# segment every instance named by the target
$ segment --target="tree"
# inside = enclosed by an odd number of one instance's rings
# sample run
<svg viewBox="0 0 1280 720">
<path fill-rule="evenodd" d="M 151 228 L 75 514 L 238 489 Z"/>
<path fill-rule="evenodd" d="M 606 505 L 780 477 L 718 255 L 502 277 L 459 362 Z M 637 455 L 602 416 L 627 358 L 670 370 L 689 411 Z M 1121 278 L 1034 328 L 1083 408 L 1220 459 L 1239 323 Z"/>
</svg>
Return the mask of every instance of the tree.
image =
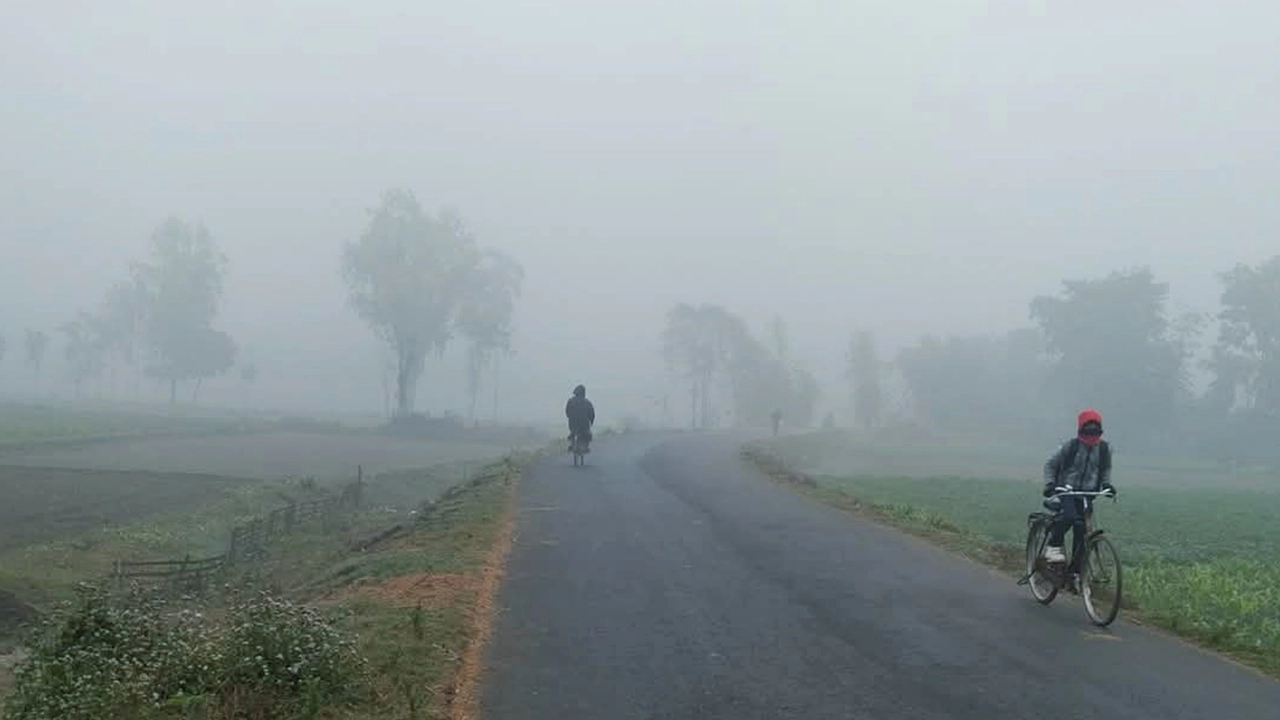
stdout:
<svg viewBox="0 0 1280 720">
<path fill-rule="evenodd" d="M 257 379 L 259 374 L 257 365 L 250 363 L 240 365 L 239 375 L 244 393 L 244 409 L 247 410 L 250 405 L 251 390 Z"/>
<path fill-rule="evenodd" d="M 772 342 L 774 355 L 781 362 L 785 363 L 789 349 L 789 336 L 786 325 L 783 319 L 779 317 L 775 317 L 770 324 L 770 337 Z"/>
<path fill-rule="evenodd" d="M 906 387 L 910 403 L 917 419 L 939 428 L 960 429 L 980 424 L 990 427 L 1025 428 L 1028 422 L 1041 416 L 1040 393 L 1048 371 L 1042 338 L 1036 329 L 1023 328 L 1002 334 L 939 337 L 926 335 L 916 345 L 900 350 L 894 364 Z"/>
<path fill-rule="evenodd" d="M 784 358 L 787 348 L 785 325 L 776 319 L 770 324 L 769 333 L 773 350 L 752 335 L 744 320 L 720 306 L 707 304 L 697 306 L 681 303 L 670 309 L 662 336 L 664 356 L 670 369 L 680 374 L 690 383 L 691 405 L 691 426 L 708 427 L 712 414 L 712 397 L 717 387 L 724 388 L 737 425 L 767 425 L 772 412 L 778 408 L 795 426 L 807 426 L 812 420 L 819 393 L 816 378 L 806 370 L 787 366 Z"/>
<path fill-rule="evenodd" d="M 394 190 L 384 193 L 380 206 L 370 210 L 370 221 L 360 238 L 343 246 L 342 269 L 352 307 L 391 348 L 396 357 L 396 413 L 403 417 L 413 413 L 417 384 L 423 374 L 428 353 L 442 354 L 454 334 L 463 306 L 471 296 L 482 256 L 471 233 L 456 214 L 444 211 L 434 218 L 423 211 L 412 191 Z"/>
<path fill-rule="evenodd" d="M 192 398 L 194 402 L 204 380 L 222 373 L 234 366 L 237 347 L 229 335 L 212 327 L 222 295 L 227 261 L 203 224 L 190 224 L 172 217 L 162 223 L 152 235 L 151 262 L 136 264 L 134 277 L 142 303 L 151 360 L 146 369 L 148 375 L 168 383 L 171 404 L 175 402 L 178 382 L 194 381 Z"/>
<path fill-rule="evenodd" d="M 376 359 L 382 396 L 384 417 L 391 419 L 394 415 L 394 399 L 396 392 L 395 381 L 397 368 L 396 363 L 396 355 L 389 345 L 378 338 L 376 346 Z"/>
<path fill-rule="evenodd" d="M 1136 436 L 1140 427 L 1154 429 L 1173 419 L 1181 401 L 1189 396 L 1188 358 L 1190 353 L 1186 328 L 1195 324 L 1189 319 L 1181 326 L 1167 317 L 1168 284 L 1156 282 L 1149 268 L 1112 273 L 1102 279 L 1065 281 L 1062 295 L 1037 297 L 1030 303 L 1031 316 L 1042 330 L 1053 365 L 1051 380 L 1061 399 L 1072 408 L 1105 403 L 1119 423 L 1131 426 Z"/>
<path fill-rule="evenodd" d="M 848 368 L 847 375 L 853 387 L 853 401 L 855 421 L 864 428 L 872 428 L 880 425 L 883 406 L 883 392 L 880 377 L 880 362 L 873 333 L 867 329 L 855 333 L 851 341 L 847 357 Z"/>
<path fill-rule="evenodd" d="M 781 412 L 789 424 L 802 425 L 801 420 L 791 406 L 791 378 L 786 368 L 763 343 L 750 336 L 744 325 L 730 320 L 730 325 L 725 328 L 726 348 L 724 363 L 724 373 L 734 414 L 735 426 L 757 426 L 769 424 L 774 410 Z"/>
<path fill-rule="evenodd" d="M 999 397 L 1002 416 L 1016 421 L 1046 416 L 1048 411 L 1043 408 L 1045 389 L 1052 371 L 1052 365 L 1044 335 L 1037 327 L 1025 327 L 1008 331 L 1000 341 L 997 351 L 997 369 L 991 374 L 998 386 L 990 390 Z"/>
<path fill-rule="evenodd" d="M 1212 363 L 1216 380 L 1210 391 L 1217 396 L 1220 408 L 1230 409 L 1241 396 L 1245 407 L 1271 413 L 1280 412 L 1280 254 L 1254 266 L 1239 264 L 1219 276 L 1224 287 L 1221 296 L 1222 311 L 1218 315 L 1219 333 Z"/>
<path fill-rule="evenodd" d="M 666 325 L 662 334 L 663 354 L 669 368 L 682 373 L 690 384 L 691 400 L 691 427 L 707 427 L 711 391 L 719 369 L 727 354 L 726 322 L 729 314 L 723 308 L 705 304 L 697 307 L 681 302 L 668 311 Z"/>
<path fill-rule="evenodd" d="M 137 367 L 144 326 L 147 300 L 146 289 L 136 278 L 119 282 L 109 288 L 103 298 L 98 317 L 106 347 L 106 352 L 113 388 L 115 384 L 116 371 L 123 367 Z"/>
<path fill-rule="evenodd" d="M 918 419 L 940 428 L 958 429 L 979 422 L 987 422 L 999 416 L 997 399 L 991 392 L 999 350 L 996 339 L 984 336 L 954 336 L 943 338 L 930 335 L 922 338 L 916 345 L 902 349 L 898 354 L 895 362 L 909 390 L 911 405 Z"/>
<path fill-rule="evenodd" d="M 27 364 L 33 368 L 34 373 L 38 379 L 40 371 L 48 346 L 49 340 L 47 334 L 43 331 L 27 328 L 25 338 L 25 344 Z"/>
<path fill-rule="evenodd" d="M 735 423 L 740 426 L 761 426 L 769 424 L 773 411 L 779 411 L 789 424 L 795 427 L 808 427 L 812 424 L 820 392 L 816 377 L 808 370 L 787 360 L 788 346 L 785 340 L 784 326 L 776 320 L 770 326 L 771 349 L 751 335 L 744 324 L 731 314 L 726 320 L 725 335 L 727 348 L 725 369 L 732 395 Z"/>
<path fill-rule="evenodd" d="M 805 368 L 795 368 L 791 374 L 791 380 L 783 407 L 791 419 L 794 426 L 804 428 L 810 427 L 815 415 L 818 401 L 821 396 L 821 387 L 815 375 Z"/>
<path fill-rule="evenodd" d="M 65 334 L 67 339 L 64 351 L 70 378 L 73 384 L 75 397 L 80 398 L 84 381 L 99 380 L 104 369 L 107 345 L 104 339 L 99 319 L 81 310 L 76 318 L 61 325 L 58 329 Z"/>
<path fill-rule="evenodd" d="M 478 264 L 472 271 L 472 280 L 467 287 L 459 309 L 458 330 L 468 340 L 467 357 L 467 389 L 470 401 L 470 418 L 474 424 L 476 418 L 476 408 L 483 371 L 494 364 L 497 354 L 508 354 L 511 346 L 512 322 L 516 301 L 520 293 L 524 272 L 520 264 L 505 254 L 490 250 L 481 253 Z"/>
</svg>

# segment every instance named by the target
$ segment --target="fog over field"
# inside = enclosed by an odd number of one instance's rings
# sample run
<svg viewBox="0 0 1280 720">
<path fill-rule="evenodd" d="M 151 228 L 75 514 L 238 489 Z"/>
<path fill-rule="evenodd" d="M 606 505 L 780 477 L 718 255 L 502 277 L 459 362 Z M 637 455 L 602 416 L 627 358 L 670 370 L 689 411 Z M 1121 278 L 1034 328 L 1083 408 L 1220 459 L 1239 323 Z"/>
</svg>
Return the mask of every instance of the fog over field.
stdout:
<svg viewBox="0 0 1280 720">
<path fill-rule="evenodd" d="M 1078 685 L 1125 689 L 1071 697 L 1080 717 L 1275 717 L 1280 686 L 1150 631 L 1158 627 L 1280 678 L 1280 168 L 1280 3 L 1262 0 L 1104 2 L 712 0 L 251 0 L 10 0 L 0 10 L 0 717 L 13 719 L 259 717 L 675 717 L 884 716 L 1004 719 L 1062 683 L 1029 658 L 1051 646 Z M 1095 476 L 1111 499 L 1039 516 L 1059 482 L 1089 489 Z M 1063 441 L 1082 433 L 1100 412 L 1106 445 L 1097 453 Z M 1057 533 L 1087 516 L 1104 529 L 1078 548 Z"/>
<path fill-rule="evenodd" d="M 149 252 L 151 234 L 171 215 L 204 226 L 226 257 L 225 290 L 213 325 L 235 339 L 237 367 L 250 362 L 260 373 L 247 390 L 234 368 L 206 378 L 202 402 L 304 410 L 385 411 L 378 357 L 384 346 L 350 305 L 341 269 L 343 244 L 358 241 L 387 190 L 410 189 L 427 213 L 454 208 L 483 247 L 499 250 L 524 267 L 511 321 L 510 355 L 499 366 L 500 420 L 557 421 L 571 386 L 585 382 L 602 416 L 630 413 L 660 420 L 660 397 L 669 397 L 668 422 L 687 423 L 690 389 L 664 362 L 661 337 L 668 310 L 678 303 L 723 305 L 764 339 L 775 315 L 786 322 L 788 359 L 811 372 L 821 390 L 812 423 L 830 411 L 847 419 L 846 349 L 855 330 L 872 331 L 886 360 L 927 334 L 996 334 L 1032 325 L 1028 302 L 1061 291 L 1063 282 L 1144 266 L 1169 287 L 1168 315 L 1219 312 L 1220 271 L 1265 261 L 1277 248 L 1280 106 L 1275 3 L 918 3 L 557 2 L 448 3 L 381 0 L 361 3 L 221 2 L 26 3 L 7 8 L 0 29 L 0 329 L 9 349 L 0 360 L 0 388 L 9 395 L 72 397 L 58 325 L 89 308 Z M 428 356 L 416 396 L 419 411 L 468 413 L 465 343 L 455 334 L 441 357 Z M 23 332 L 43 328 L 54 342 L 38 383 L 23 362 Z M 486 370 L 478 415 L 492 416 L 491 370 Z M 167 384 L 146 382 L 148 399 L 167 399 Z M 1218 328 L 1210 322 L 1199 358 L 1207 358 Z M 1207 386 L 1208 370 L 1189 364 L 1197 389 Z M 1106 401 L 1083 393 L 1062 407 Z"/>
</svg>

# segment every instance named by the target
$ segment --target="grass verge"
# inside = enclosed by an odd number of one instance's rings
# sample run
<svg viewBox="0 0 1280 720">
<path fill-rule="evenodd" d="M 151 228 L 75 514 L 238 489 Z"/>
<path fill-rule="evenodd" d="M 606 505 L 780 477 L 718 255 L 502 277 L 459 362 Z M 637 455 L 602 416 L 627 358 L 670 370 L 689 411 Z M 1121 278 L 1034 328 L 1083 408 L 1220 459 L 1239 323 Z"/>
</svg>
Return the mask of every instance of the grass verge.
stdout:
<svg viewBox="0 0 1280 720">
<path fill-rule="evenodd" d="M 366 703 L 334 710 L 328 717 L 355 720 L 378 718 L 445 718 L 465 720 L 475 717 L 477 683 L 493 617 L 493 603 L 512 536 L 515 487 L 525 459 L 513 457 L 481 469 L 475 477 L 452 488 L 408 518 L 392 519 L 375 512 L 353 518 L 344 532 L 315 536 L 298 535 L 277 551 L 259 570 L 258 582 L 268 584 L 278 592 L 320 607 L 355 634 L 359 652 L 369 661 L 374 687 Z"/>
<path fill-rule="evenodd" d="M 103 718 L 103 708 L 130 707 L 130 717 L 200 720 L 228 717 L 274 718 L 297 717 L 363 720 L 374 718 L 473 718 L 483 649 L 490 633 L 493 603 L 512 533 L 514 491 L 524 460 L 514 456 L 490 465 L 410 511 L 389 512 L 386 506 L 305 527 L 274 545 L 261 563 L 237 568 L 220 594 L 201 602 L 180 601 L 169 625 L 153 620 L 164 613 L 123 604 L 109 611 L 97 599 L 72 612 L 69 628 L 81 626 L 88 619 L 100 627 L 113 627 L 110 646 L 77 646 L 68 652 L 52 646 L 69 636 L 56 624 L 28 642 L 39 662 L 58 671 L 19 674 L 32 684 L 64 676 L 67 662 L 94 669 L 74 687 L 18 684 L 23 718 L 45 719 L 45 710 L 31 711 L 33 697 L 68 718 L 67 708 L 93 706 Z M 303 686 L 287 681 L 299 667 L 320 668 Z M 307 655 L 308 648 L 352 648 L 350 657 L 336 650 L 320 657 L 326 665 Z M 241 647 L 283 649 L 279 668 L 268 662 L 277 651 L 240 651 Z M 420 478 L 423 489 L 442 478 L 426 469 Z M 121 679 L 114 667 L 144 668 Z M 358 681 L 349 673 L 324 668 L 360 668 Z M 131 654 L 129 663 L 118 663 L 121 648 Z M 394 479 L 399 487 L 411 479 L 399 473 Z M 248 645 L 238 634 L 251 633 Z"/>
<path fill-rule="evenodd" d="M 1169 630 L 1208 648 L 1219 651 L 1276 677 L 1280 677 L 1280 537 L 1275 532 L 1274 518 L 1280 514 L 1280 493 L 1257 490 L 1164 490 L 1136 487 L 1122 490 L 1122 501 L 1099 507 L 1099 524 L 1110 529 L 1124 564 L 1126 617 Z M 744 450 L 744 457 L 774 479 L 820 502 L 902 530 L 1016 578 L 1023 574 L 1026 513 L 1039 508 L 1039 486 L 1002 480 L 958 478 L 838 477 L 804 475 L 790 469 L 786 462 L 757 445 Z"/>
</svg>

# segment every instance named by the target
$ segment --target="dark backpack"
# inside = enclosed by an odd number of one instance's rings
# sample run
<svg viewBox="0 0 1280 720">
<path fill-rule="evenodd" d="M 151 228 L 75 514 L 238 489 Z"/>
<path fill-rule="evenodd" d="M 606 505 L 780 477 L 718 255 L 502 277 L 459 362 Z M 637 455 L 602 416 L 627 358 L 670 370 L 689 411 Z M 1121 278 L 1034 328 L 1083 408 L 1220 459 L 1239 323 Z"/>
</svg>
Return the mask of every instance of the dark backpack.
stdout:
<svg viewBox="0 0 1280 720">
<path fill-rule="evenodd" d="M 1055 477 L 1055 484 L 1061 485 L 1062 472 L 1066 469 L 1072 467 L 1082 441 L 1077 437 L 1070 440 L 1070 445 L 1059 467 Z M 1105 440 L 1099 443 L 1100 450 L 1099 463 L 1099 477 L 1110 471 L 1111 467 L 1111 453 L 1109 445 Z"/>
</svg>

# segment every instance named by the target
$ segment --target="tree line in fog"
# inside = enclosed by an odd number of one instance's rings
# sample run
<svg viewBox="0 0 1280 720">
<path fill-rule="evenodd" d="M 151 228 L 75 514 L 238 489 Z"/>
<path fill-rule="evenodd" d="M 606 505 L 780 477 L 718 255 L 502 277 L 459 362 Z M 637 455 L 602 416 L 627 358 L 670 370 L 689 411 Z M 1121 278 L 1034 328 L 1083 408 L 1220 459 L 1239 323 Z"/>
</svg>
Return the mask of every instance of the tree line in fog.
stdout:
<svg viewBox="0 0 1280 720">
<path fill-rule="evenodd" d="M 417 385 L 431 356 L 440 354 L 457 338 L 467 343 L 466 383 L 474 410 L 484 374 L 511 345 L 512 321 L 523 278 L 522 265 L 502 253 L 480 246 L 460 215 L 450 211 L 428 213 L 409 190 L 385 192 L 362 234 L 341 247 L 341 265 L 350 305 L 385 344 L 392 359 L 391 383 L 387 389 L 389 415 L 407 416 L 413 413 Z M 204 381 L 238 370 L 239 379 L 249 386 L 258 378 L 258 367 L 242 357 L 241 347 L 216 324 L 229 262 L 205 224 L 169 217 L 152 232 L 147 258 L 129 263 L 126 274 L 106 289 L 98 306 L 81 310 L 53 329 L 27 328 L 22 339 L 22 359 L 38 384 L 50 350 L 61 350 L 67 378 L 76 396 L 137 396 L 144 381 L 165 386 L 171 404 L 188 397 L 195 402 Z M 10 344 L 0 336 L 0 362 L 5 362 Z"/>
<path fill-rule="evenodd" d="M 1280 304 L 1280 255 L 1254 265 L 1238 264 L 1218 274 L 1221 307 L 1215 312 L 1172 313 L 1168 285 L 1145 268 L 1116 271 L 1101 277 L 1065 280 L 1058 292 L 1029 299 L 1027 325 L 982 335 L 928 335 L 886 358 L 871 330 L 851 332 L 844 360 L 846 384 L 823 390 L 815 374 L 790 353 L 788 326 L 779 318 L 758 329 L 723 305 L 682 303 L 670 308 L 660 333 L 661 355 L 678 391 L 665 399 L 669 421 L 696 427 L 768 425 L 775 413 L 791 428 L 834 424 L 828 409 L 844 407 L 843 423 L 867 429 L 906 424 L 946 430 L 977 430 L 1019 439 L 1061 434 L 1076 409 L 1099 406 L 1121 445 L 1235 458 L 1280 457 Z M 517 260 L 480 244 L 461 216 L 451 211 L 428 212 L 408 189 L 384 192 L 361 234 L 338 248 L 350 306 L 389 351 L 384 387 L 385 410 L 390 417 L 410 417 L 427 364 L 456 342 L 465 343 L 465 384 L 474 418 L 479 391 L 512 348 L 513 321 L 525 274 Z M 170 402 L 198 399 L 202 382 L 231 373 L 248 388 L 259 371 L 217 319 L 230 262 L 204 224 L 170 217 L 153 230 L 147 255 L 105 288 L 98 306 L 78 311 L 58 326 L 0 339 L 0 363 L 25 364 L 37 384 L 51 352 L 61 352 L 66 379 L 77 395 L 135 397 L 144 383 L 165 388 Z"/>
<path fill-rule="evenodd" d="M 1245 460 L 1280 457 L 1275 440 L 1280 437 L 1280 255 L 1254 265 L 1239 264 L 1219 274 L 1221 308 L 1216 312 L 1173 313 L 1169 306 L 1169 287 L 1146 268 L 1117 271 L 1100 278 L 1066 280 L 1058 294 L 1035 297 L 1029 302 L 1029 325 L 998 334 L 927 336 L 888 359 L 879 356 L 872 333 L 855 332 L 846 355 L 854 422 L 867 429 L 907 421 L 939 429 L 987 431 L 996 440 L 1001 433 L 1013 438 L 1068 434 L 1075 411 L 1088 405 L 1101 408 L 1120 446 Z"/>
</svg>

